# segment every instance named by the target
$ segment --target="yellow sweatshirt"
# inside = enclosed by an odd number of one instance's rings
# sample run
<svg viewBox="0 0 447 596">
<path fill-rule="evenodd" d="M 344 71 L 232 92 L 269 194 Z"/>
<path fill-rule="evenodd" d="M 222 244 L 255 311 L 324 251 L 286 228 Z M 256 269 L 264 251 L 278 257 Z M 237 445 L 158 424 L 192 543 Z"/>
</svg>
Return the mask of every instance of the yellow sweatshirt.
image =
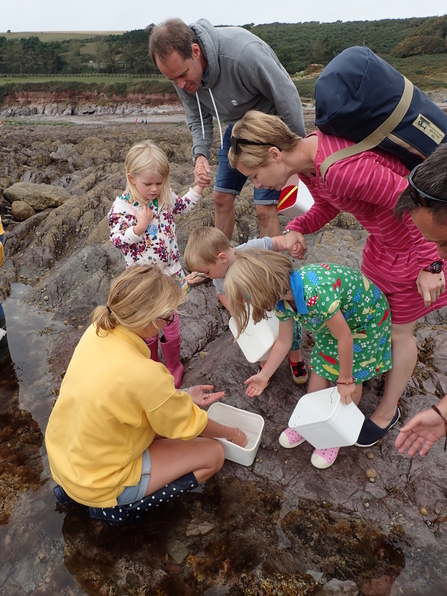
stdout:
<svg viewBox="0 0 447 596">
<path fill-rule="evenodd" d="M 97 337 L 95 327 L 89 326 L 75 350 L 61 386 L 60 393 L 48 422 L 45 439 L 52 476 L 74 500 L 88 506 L 110 507 L 117 504 L 116 499 L 126 486 L 135 486 L 140 481 L 142 466 L 142 454 L 152 442 L 156 433 L 168 438 L 190 439 L 200 435 L 207 423 L 207 413 L 194 404 L 190 396 L 175 389 L 173 378 L 165 366 L 150 359 L 150 351 L 141 337 L 122 327 L 118 327 L 105 336 Z"/>
</svg>

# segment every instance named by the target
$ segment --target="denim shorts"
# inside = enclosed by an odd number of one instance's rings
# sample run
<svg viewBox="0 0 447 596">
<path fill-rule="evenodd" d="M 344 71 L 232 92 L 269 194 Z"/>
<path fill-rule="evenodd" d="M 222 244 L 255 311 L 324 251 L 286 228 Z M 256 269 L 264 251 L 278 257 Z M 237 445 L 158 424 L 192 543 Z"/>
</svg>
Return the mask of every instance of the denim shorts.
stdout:
<svg viewBox="0 0 447 596">
<path fill-rule="evenodd" d="M 219 148 L 218 155 L 218 168 L 215 183 L 214 190 L 219 192 L 239 195 L 247 179 L 247 177 L 242 174 L 237 170 L 229 166 L 228 158 L 228 154 L 231 144 L 231 134 L 233 126 L 228 126 L 223 138 L 223 147 Z M 254 203 L 264 205 L 276 205 L 279 201 L 280 192 L 275 190 L 270 190 L 262 188 L 258 189 L 254 188 Z"/>
<path fill-rule="evenodd" d="M 117 505 L 127 505 L 143 498 L 146 494 L 150 478 L 151 464 L 150 451 L 147 449 L 143 454 L 142 470 L 140 482 L 135 486 L 127 486 L 117 498 Z"/>
</svg>

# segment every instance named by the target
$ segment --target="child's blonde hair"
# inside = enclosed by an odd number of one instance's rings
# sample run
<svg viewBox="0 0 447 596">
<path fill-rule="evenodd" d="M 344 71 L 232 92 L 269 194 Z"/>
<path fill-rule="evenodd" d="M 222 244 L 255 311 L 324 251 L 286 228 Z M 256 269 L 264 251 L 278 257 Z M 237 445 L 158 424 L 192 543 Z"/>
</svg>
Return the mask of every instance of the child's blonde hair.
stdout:
<svg viewBox="0 0 447 596">
<path fill-rule="evenodd" d="M 230 249 L 229 241 L 223 232 L 213 227 L 196 228 L 190 235 L 184 253 L 185 262 L 189 270 L 193 271 L 203 265 L 213 265 L 217 260 L 219 254 Z"/>
<path fill-rule="evenodd" d="M 134 264 L 129 267 L 113 282 L 109 293 L 107 305 L 98 306 L 92 314 L 92 321 L 96 328 L 97 335 L 105 335 L 119 324 L 134 332 L 138 333 L 159 318 L 165 318 L 178 308 L 185 300 L 185 296 L 179 284 L 171 277 L 162 273 L 155 265 L 144 265 Z"/>
<path fill-rule="evenodd" d="M 238 162 L 249 168 L 263 167 L 269 163 L 270 159 L 269 151 L 272 145 L 282 150 L 288 151 L 292 151 L 301 138 L 290 130 L 286 124 L 277 116 L 262 113 L 258 111 L 250 110 L 234 126 L 232 130 L 232 137 L 263 143 L 271 143 L 271 146 L 267 145 L 254 145 L 241 143 L 237 145 L 237 153 L 231 147 L 228 153 L 229 164 L 233 168 L 237 168 Z"/>
<path fill-rule="evenodd" d="M 247 327 L 251 311 L 255 324 L 267 318 L 267 313 L 275 309 L 276 304 L 287 292 L 290 288 L 290 273 L 293 269 L 292 263 L 288 257 L 282 254 L 263 249 L 249 249 L 242 251 L 237 251 L 235 260 L 227 272 L 224 284 L 225 294 L 228 298 L 230 310 L 235 321 L 238 333 L 238 337 Z"/>
<path fill-rule="evenodd" d="M 172 201 L 172 197 L 170 189 L 169 177 L 170 169 L 169 162 L 166 155 L 163 150 L 150 140 L 144 140 L 133 145 L 127 153 L 125 161 L 127 185 L 126 186 L 126 193 L 128 193 L 133 201 L 142 202 L 142 198 L 135 186 L 129 179 L 129 175 L 135 176 L 147 173 L 156 173 L 164 179 L 164 183 L 159 194 L 158 199 L 159 209 L 164 205 L 171 206 Z"/>
</svg>

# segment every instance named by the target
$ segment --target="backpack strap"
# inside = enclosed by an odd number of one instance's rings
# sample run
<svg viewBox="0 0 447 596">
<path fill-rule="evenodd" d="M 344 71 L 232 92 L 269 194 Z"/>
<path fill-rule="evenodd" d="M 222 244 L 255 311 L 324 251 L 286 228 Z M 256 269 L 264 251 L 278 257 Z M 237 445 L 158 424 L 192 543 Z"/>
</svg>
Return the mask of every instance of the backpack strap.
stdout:
<svg viewBox="0 0 447 596">
<path fill-rule="evenodd" d="M 401 97 L 397 105 L 391 114 L 382 124 L 363 140 L 358 143 L 335 152 L 326 158 L 322 163 L 320 167 L 320 172 L 324 183 L 326 173 L 330 166 L 341 160 L 371 149 L 377 146 L 393 131 L 403 118 L 410 107 L 413 96 L 413 84 L 404 76 L 404 89 Z"/>
</svg>

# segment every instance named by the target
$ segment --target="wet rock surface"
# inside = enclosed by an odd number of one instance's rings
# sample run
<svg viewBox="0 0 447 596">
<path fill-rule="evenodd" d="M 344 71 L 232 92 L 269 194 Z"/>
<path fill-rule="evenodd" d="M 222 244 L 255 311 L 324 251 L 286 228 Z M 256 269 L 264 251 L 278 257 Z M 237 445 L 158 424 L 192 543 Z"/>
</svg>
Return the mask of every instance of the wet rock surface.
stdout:
<svg viewBox="0 0 447 596">
<path fill-rule="evenodd" d="M 57 186 L 71 195 L 58 207 L 46 207 L 21 223 L 12 219 L 6 192 L 0 200 L 6 222 L 5 262 L 1 268 L 0 298 L 5 309 L 13 363 L 3 366 L 0 388 L 0 596 L 35 595 L 239 595 L 358 594 L 446 595 L 447 460 L 439 442 L 425 458 L 400 456 L 393 446 L 401 421 L 375 446 L 367 450 L 352 447 L 342 448 L 334 467 L 319 471 L 310 464 L 312 447 L 306 443 L 292 451 L 281 448 L 277 440 L 305 387 L 294 386 L 287 363 L 283 362 L 269 386 L 256 401 L 245 396 L 243 383 L 257 368 L 246 361 L 228 329 L 228 315 L 218 303 L 211 281 L 193 288 L 181 313 L 185 386 L 207 382 L 227 392 L 222 402 L 263 415 L 266 425 L 254 464 L 247 468 L 227 461 L 220 473 L 208 482 L 201 493 L 192 493 L 159 509 L 139 526 L 109 527 L 90 519 L 84 507 L 63 508 L 56 504 L 42 437 L 67 364 L 95 305 L 106 301 L 110 280 L 125 268 L 121 253 L 109 242 L 106 216 L 113 200 L 125 187 L 123 161 L 130 144 L 147 137 L 162 145 L 172 164 L 171 185 L 177 193 L 185 192 L 193 182 L 190 135 L 184 123 L 156 125 L 108 125 L 3 127 L 0 132 L 0 186 L 3 191 L 20 182 Z M 402 421 L 438 400 L 447 390 L 445 312 L 436 312 L 419 323 L 416 332 L 420 356 L 412 379 L 401 401 Z M 366 233 L 351 217 L 344 215 L 309 238 L 307 261 L 342 262 L 359 268 Z M 236 202 L 236 225 L 233 240 L 236 244 L 258 235 L 249 185 Z M 189 215 L 177 218 L 179 242 L 183 249 L 191 229 L 214 222 L 211 191 L 207 189 L 200 203 Z M 383 392 L 383 379 L 379 377 L 366 383 L 361 408 L 367 416 L 373 412 Z M 304 333 L 304 356 L 308 362 L 313 338 Z M 216 145 L 211 160 L 213 174 L 216 169 Z M 374 484 L 366 473 L 373 469 Z"/>
</svg>

